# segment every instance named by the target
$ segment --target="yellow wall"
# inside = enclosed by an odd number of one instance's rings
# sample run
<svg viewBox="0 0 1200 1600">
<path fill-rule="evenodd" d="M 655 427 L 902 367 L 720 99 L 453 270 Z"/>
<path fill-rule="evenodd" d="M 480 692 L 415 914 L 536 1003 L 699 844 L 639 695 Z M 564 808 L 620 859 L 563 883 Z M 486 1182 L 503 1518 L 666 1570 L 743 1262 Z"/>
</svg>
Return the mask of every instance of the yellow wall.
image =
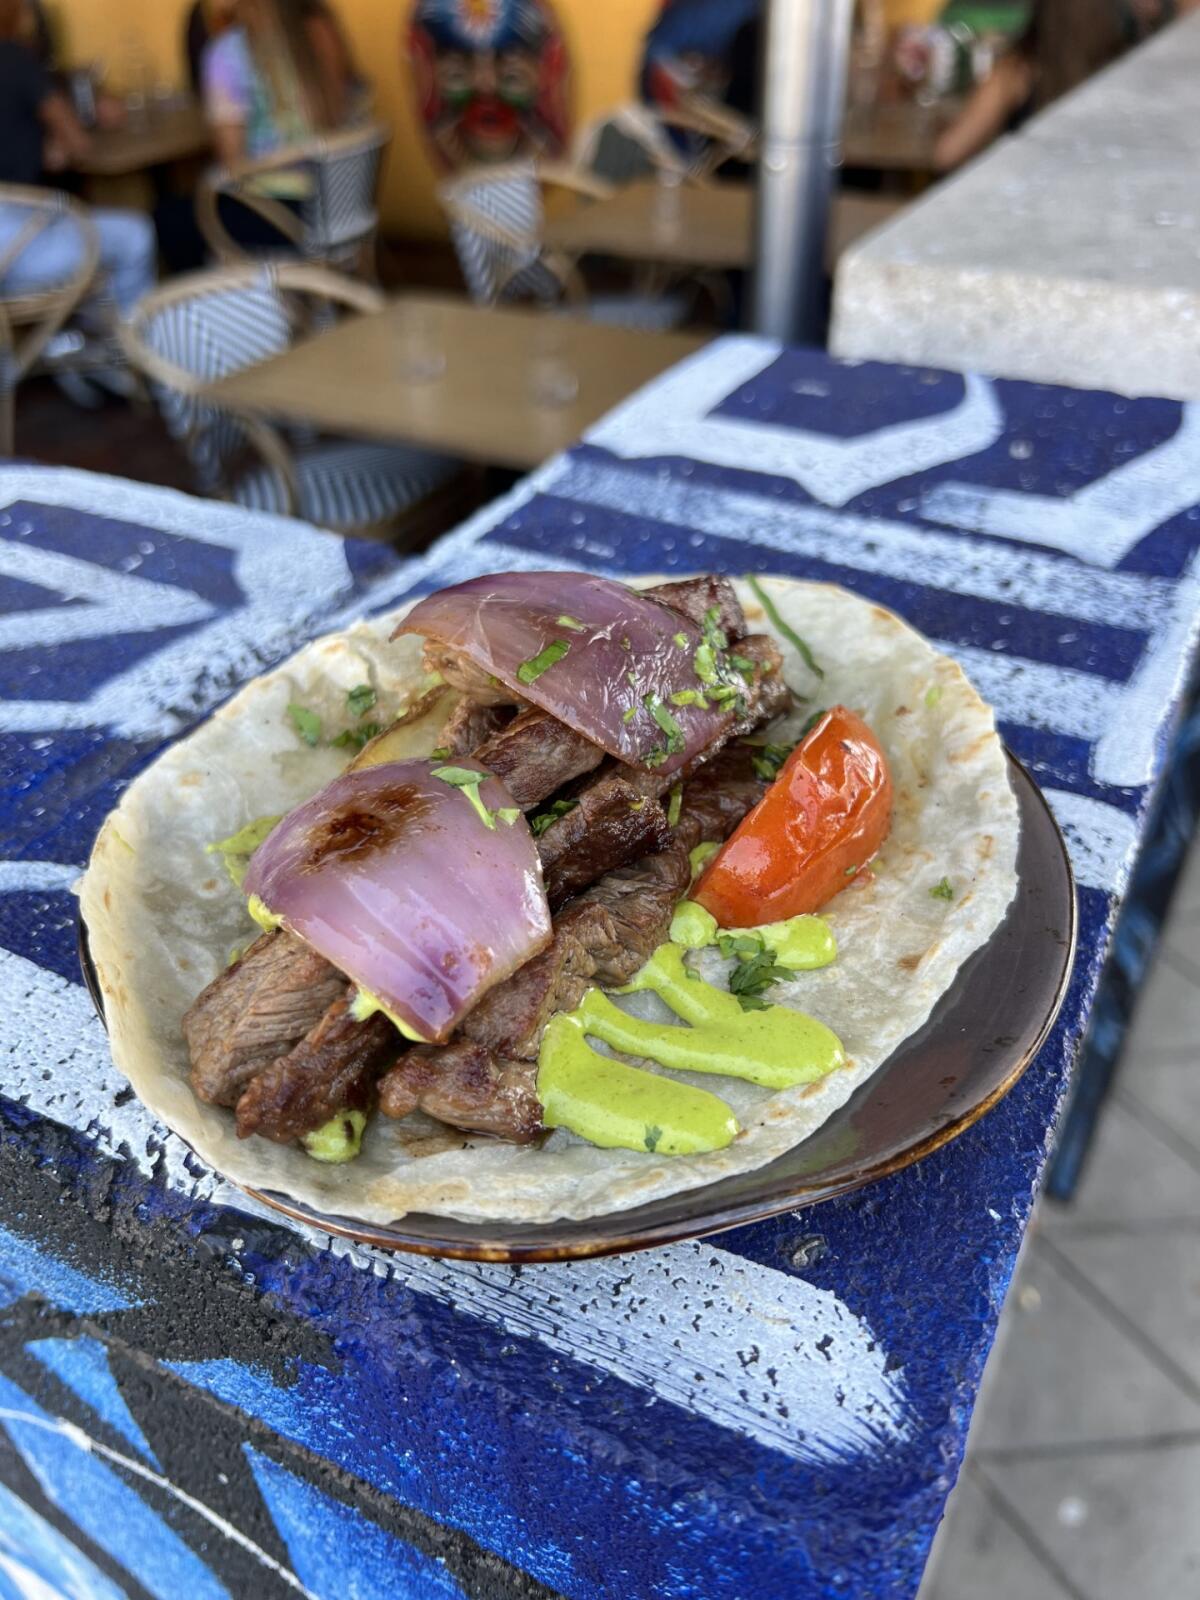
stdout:
<svg viewBox="0 0 1200 1600">
<path fill-rule="evenodd" d="M 436 177 L 426 155 L 413 101 L 411 76 L 402 49 L 411 0 L 337 0 L 337 9 L 347 29 L 360 66 L 375 85 L 378 114 L 396 130 L 384 173 L 384 226 L 389 232 L 429 237 L 443 231 L 434 192 Z M 182 31 L 190 0 L 54 0 L 48 5 L 67 64 L 99 62 L 115 86 L 128 79 L 141 51 L 156 81 L 176 85 L 183 78 Z M 661 0 L 552 0 L 567 38 L 573 75 L 574 126 L 578 127 L 594 116 L 632 97 L 645 33 L 660 8 Z M 889 23 L 931 20 L 945 0 L 884 0 Z"/>
<path fill-rule="evenodd" d="M 383 205 L 386 230 L 426 237 L 442 231 L 434 192 L 435 174 L 426 156 L 413 101 L 411 77 L 402 51 L 410 0 L 338 0 L 337 6 L 362 70 L 374 83 L 379 116 L 396 130 L 385 170 Z M 182 31 L 190 0 L 55 0 L 49 7 L 67 64 L 99 62 L 114 85 L 129 76 L 130 65 L 141 49 L 157 82 L 176 84 L 183 80 Z M 659 0 L 553 0 L 566 36 L 572 66 L 575 127 L 632 96 L 643 36 L 659 8 Z"/>
</svg>

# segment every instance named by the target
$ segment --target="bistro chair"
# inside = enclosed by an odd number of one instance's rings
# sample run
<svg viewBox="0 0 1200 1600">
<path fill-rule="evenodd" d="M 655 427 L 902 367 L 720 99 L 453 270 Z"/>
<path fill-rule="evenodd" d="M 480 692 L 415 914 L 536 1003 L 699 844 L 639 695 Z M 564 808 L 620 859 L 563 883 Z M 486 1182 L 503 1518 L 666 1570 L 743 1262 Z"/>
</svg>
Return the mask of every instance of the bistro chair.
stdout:
<svg viewBox="0 0 1200 1600">
<path fill-rule="evenodd" d="M 391 130 L 378 123 L 369 123 L 281 149 L 267 156 L 210 172 L 201 181 L 196 194 L 196 218 L 202 234 L 218 262 L 243 262 L 254 258 L 252 252 L 237 243 L 221 218 L 221 201 L 241 205 L 267 221 L 280 235 L 280 248 L 293 250 L 308 262 L 375 280 L 374 244 L 378 226 L 377 194 L 383 149 L 391 142 Z M 264 176 L 286 174 L 302 178 L 305 194 L 298 213 L 260 189 Z"/>
<path fill-rule="evenodd" d="M 759 130 L 752 122 L 717 101 L 705 96 L 690 96 L 675 106 L 659 108 L 656 114 L 664 130 L 676 130 L 692 137 L 695 146 L 687 160 L 687 174 L 690 182 L 707 183 L 723 165 L 734 160 L 749 164 L 757 160 L 760 144 Z"/>
<path fill-rule="evenodd" d="M 564 167 L 538 166 L 527 161 L 470 168 L 440 186 L 437 194 L 448 218 L 452 238 L 470 296 L 476 303 L 493 304 L 503 300 L 528 299 L 549 303 L 564 297 L 579 301 L 583 288 L 569 260 L 547 247 L 543 239 L 544 189 L 550 185 L 567 188 L 590 199 L 610 194 L 610 188 Z"/>
<path fill-rule="evenodd" d="M 21 207 L 28 216 L 9 245 L 0 252 L 0 454 L 13 454 L 15 388 L 35 367 L 50 343 L 86 298 L 93 285 L 99 265 L 99 245 L 95 229 L 85 209 L 61 192 L 24 186 L 0 185 L 0 204 Z M 43 289 L 18 291 L 5 282 L 21 255 L 44 231 L 69 216 L 79 232 L 81 249 L 77 268 L 57 284 Z"/>
<path fill-rule="evenodd" d="M 562 188 L 586 200 L 601 200 L 613 194 L 613 185 L 563 164 L 517 163 L 471 169 L 440 187 L 439 196 L 445 210 L 468 292 L 475 302 L 487 305 L 524 298 L 547 306 L 560 301 L 594 321 L 654 332 L 680 326 L 688 310 L 685 297 L 640 293 L 591 295 L 574 260 L 547 245 L 543 237 L 545 190 Z"/>
<path fill-rule="evenodd" d="M 576 170 L 618 187 L 666 172 L 682 180 L 688 176 L 687 165 L 651 109 L 639 103 L 630 103 L 603 114 L 581 129 L 574 142 L 571 159 Z"/>
<path fill-rule="evenodd" d="M 442 498 L 448 500 L 460 465 L 450 458 L 405 446 L 320 436 L 307 429 L 285 429 L 257 417 L 231 412 L 208 399 L 207 386 L 220 378 L 284 351 L 300 336 L 327 325 L 339 308 L 367 316 L 380 310 L 384 302 L 378 289 L 304 263 L 277 262 L 206 270 L 179 278 L 144 297 L 120 332 L 130 363 L 148 379 L 170 433 L 185 447 L 200 491 L 255 510 L 297 516 L 318 526 L 349 534 L 393 537 L 401 521 L 410 530 L 428 520 Z"/>
</svg>

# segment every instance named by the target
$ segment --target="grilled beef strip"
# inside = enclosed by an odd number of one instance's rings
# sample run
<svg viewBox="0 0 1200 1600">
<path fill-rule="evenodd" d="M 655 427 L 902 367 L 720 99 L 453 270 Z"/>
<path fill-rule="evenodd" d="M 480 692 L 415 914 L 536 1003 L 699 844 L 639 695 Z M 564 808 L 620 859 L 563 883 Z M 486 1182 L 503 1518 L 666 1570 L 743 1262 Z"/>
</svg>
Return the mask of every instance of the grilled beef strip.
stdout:
<svg viewBox="0 0 1200 1600">
<path fill-rule="evenodd" d="M 351 1015 L 346 995 L 332 1003 L 296 1047 L 259 1071 L 236 1102 L 237 1130 L 240 1139 L 255 1133 L 283 1144 L 318 1128 L 344 1109 L 365 1109 L 370 1104 L 375 1080 L 385 1063 L 396 1055 L 397 1033 L 387 1018 L 378 1012 L 359 1023 Z"/>
<path fill-rule="evenodd" d="M 447 750 L 449 757 L 469 756 L 481 745 L 512 721 L 512 707 L 481 703 L 465 695 L 460 701 L 443 727 L 438 742 L 438 748 Z"/>
<path fill-rule="evenodd" d="M 199 996 L 182 1019 L 191 1058 L 190 1082 L 197 1097 L 207 1103 L 232 1107 L 256 1073 L 297 1044 L 321 1018 L 329 1006 L 346 992 L 348 979 L 307 945 L 280 929 L 259 937 L 238 961 L 221 973 Z"/>
<path fill-rule="evenodd" d="M 518 1143 L 529 1143 L 542 1132 L 542 1108 L 536 1092 L 537 1065 L 532 1061 L 503 1060 L 484 1047 L 467 1040 L 456 1040 L 443 1047 L 419 1046 L 410 1049 L 381 1081 L 380 1108 L 388 1116 L 399 1120 L 419 1108 L 441 1122 L 472 1132 L 490 1134 Z"/>
<path fill-rule="evenodd" d="M 474 749 L 473 758 L 504 782 L 515 804 L 528 811 L 570 782 L 594 769 L 606 758 L 602 749 L 541 709 L 528 708 L 517 715 L 512 722 Z"/>
<path fill-rule="evenodd" d="M 484 998 L 463 1022 L 460 1039 L 444 1047 L 421 1047 L 402 1056 L 381 1081 L 380 1106 L 387 1116 L 401 1117 L 418 1108 L 457 1127 L 527 1143 L 540 1126 L 540 1106 L 536 1099 L 536 1058 L 544 1028 L 555 1011 L 574 1009 L 592 983 L 617 985 L 628 981 L 666 937 L 675 905 L 691 881 L 688 851 L 701 841 L 724 839 L 769 787 L 753 772 L 753 747 L 740 744 L 721 750 L 704 774 L 704 783 L 685 787 L 680 818 L 667 848 L 607 874 L 557 916 L 552 946 Z"/>
<path fill-rule="evenodd" d="M 621 772 L 613 770 L 598 776 L 579 793 L 574 808 L 551 824 L 537 841 L 547 896 L 553 912 L 609 870 L 669 845 L 671 834 L 663 808 L 657 801 L 641 793 Z"/>
</svg>

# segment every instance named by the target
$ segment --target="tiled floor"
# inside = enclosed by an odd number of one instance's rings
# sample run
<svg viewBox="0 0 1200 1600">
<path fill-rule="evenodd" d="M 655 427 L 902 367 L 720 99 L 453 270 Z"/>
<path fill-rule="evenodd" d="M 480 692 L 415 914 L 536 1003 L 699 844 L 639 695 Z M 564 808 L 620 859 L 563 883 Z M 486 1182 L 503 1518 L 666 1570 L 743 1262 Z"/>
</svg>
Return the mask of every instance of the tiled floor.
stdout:
<svg viewBox="0 0 1200 1600">
<path fill-rule="evenodd" d="M 1043 1204 L 1016 1277 L 971 1433 L 967 1462 L 934 1550 L 919 1600 L 1178 1600 L 1200 1594 L 1200 840 L 1192 847 L 1153 971 L 1142 995 L 1118 1076 L 1074 1202 L 1066 1208 Z"/>
</svg>

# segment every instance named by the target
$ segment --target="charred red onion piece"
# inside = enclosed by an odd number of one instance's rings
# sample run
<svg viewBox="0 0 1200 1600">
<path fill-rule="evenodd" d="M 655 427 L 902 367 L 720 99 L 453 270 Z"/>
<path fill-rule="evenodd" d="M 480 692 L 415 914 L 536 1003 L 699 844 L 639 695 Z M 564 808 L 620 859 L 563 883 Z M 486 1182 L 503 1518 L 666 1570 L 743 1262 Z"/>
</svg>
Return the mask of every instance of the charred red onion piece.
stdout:
<svg viewBox="0 0 1200 1600">
<path fill-rule="evenodd" d="M 542 950 L 551 938 L 551 922 L 536 848 L 528 826 L 501 782 L 473 763 L 409 760 L 346 773 L 283 819 L 251 859 L 244 886 L 289 928 L 375 998 L 407 1028 L 428 1041 L 443 1041 L 481 996 Z"/>
<path fill-rule="evenodd" d="M 517 572 L 479 577 L 443 590 L 418 603 L 396 631 L 418 633 L 461 655 L 621 761 L 667 774 L 691 760 L 731 723 L 731 686 L 713 682 L 711 653 L 695 624 L 665 605 L 608 578 L 571 572 Z"/>
</svg>

